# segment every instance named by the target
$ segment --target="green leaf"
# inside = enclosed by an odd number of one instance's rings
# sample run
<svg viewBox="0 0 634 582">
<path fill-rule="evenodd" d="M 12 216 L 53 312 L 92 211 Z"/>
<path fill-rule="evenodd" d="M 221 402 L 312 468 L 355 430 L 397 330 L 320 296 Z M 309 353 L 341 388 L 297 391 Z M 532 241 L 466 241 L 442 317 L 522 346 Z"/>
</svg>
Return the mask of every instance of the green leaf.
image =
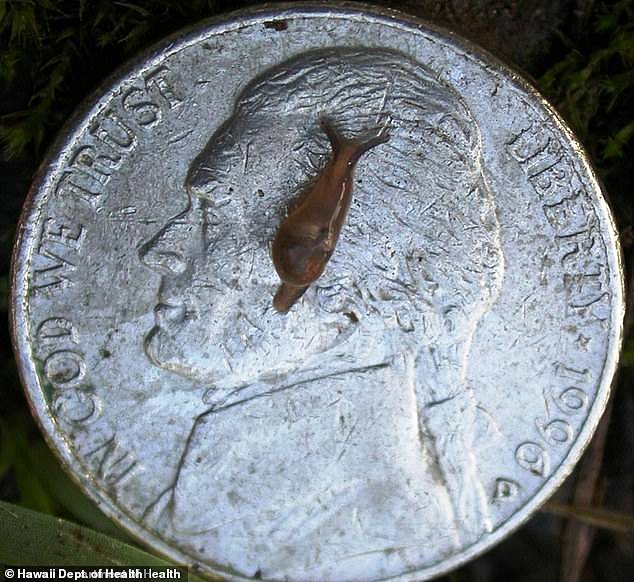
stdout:
<svg viewBox="0 0 634 582">
<path fill-rule="evenodd" d="M 10 419 L 3 419 L 2 430 L 3 437 L 8 437 L 10 441 L 6 462 L 5 470 L 12 470 L 20 496 L 19 500 L 20 504 L 46 513 L 56 513 L 56 504 L 43 481 L 32 468 L 29 458 L 29 449 L 32 441 L 31 424 L 25 420 L 26 415 L 17 415 Z"/>
<path fill-rule="evenodd" d="M 146 9 L 141 6 L 136 5 L 129 2 L 117 2 L 116 4 L 123 7 L 130 9 L 132 11 L 136 12 L 145 18 L 147 18 L 151 16 L 150 12 Z"/>
<path fill-rule="evenodd" d="M 625 63 L 631 63 L 634 59 L 634 28 L 628 27 L 616 34 L 610 46 L 611 49 L 622 58 Z"/>
<path fill-rule="evenodd" d="M 0 480 L 13 464 L 15 456 L 15 452 L 16 448 L 14 436 L 10 426 L 5 419 L 0 418 Z"/>
<path fill-rule="evenodd" d="M 3 146 L 3 155 L 7 158 L 18 157 L 26 151 L 27 147 L 32 146 L 38 148 L 44 136 L 46 128 L 46 120 L 49 112 L 47 107 L 48 103 L 42 104 L 44 105 L 6 115 L 0 118 L 0 142 Z"/>
<path fill-rule="evenodd" d="M 38 26 L 35 9 L 32 4 L 25 2 L 14 2 L 9 7 L 9 11 L 6 18 L 9 20 L 10 36 L 10 41 L 24 45 L 31 44 L 39 44 L 41 39 L 40 31 Z"/>
<path fill-rule="evenodd" d="M 75 519 L 97 530 L 128 542 L 130 537 L 102 513 L 99 509 L 65 473 L 59 462 L 33 426 L 27 414 L 17 414 L 10 419 L 0 418 L 0 476 L 12 469 L 20 495 L 20 504 L 52 514 L 56 509 L 63 509 Z"/>
<path fill-rule="evenodd" d="M 606 107 L 606 111 L 610 112 L 613 108 L 621 96 L 627 91 L 634 88 L 634 69 L 605 78 L 602 83 L 602 87 L 604 90 L 611 98 Z"/>
<path fill-rule="evenodd" d="M 13 471 L 18 488 L 20 492 L 20 503 L 25 506 L 45 513 L 52 514 L 56 514 L 56 506 L 55 502 L 40 479 L 31 471 L 28 463 L 25 463 L 20 450 L 16 455 L 13 467 Z"/>
<path fill-rule="evenodd" d="M 66 474 L 61 467 L 59 462 L 44 442 L 40 440 L 30 445 L 28 453 L 28 460 L 33 471 L 45 484 L 54 500 L 63 507 L 77 520 L 101 532 L 126 541 L 130 539 L 128 535 L 103 514 L 99 509 Z"/>
<path fill-rule="evenodd" d="M 618 22 L 618 15 L 612 12 L 603 15 L 598 18 L 595 24 L 595 30 L 599 32 L 609 32 L 614 29 Z"/>
<path fill-rule="evenodd" d="M 572 518 L 597 528 L 605 529 L 620 534 L 630 534 L 634 533 L 634 516 L 629 514 L 604 509 L 600 507 L 583 507 L 567 505 L 551 501 L 543 507 L 543 511 L 567 518 Z"/>
<path fill-rule="evenodd" d="M 620 130 L 613 136 L 609 138 L 605 147 L 603 155 L 605 159 L 620 157 L 624 156 L 624 149 L 634 136 L 634 122 L 631 122 Z"/>
<path fill-rule="evenodd" d="M 61 519 L 55 518 L 8 503 L 0 501 L 0 563 L 15 565 L 49 566 L 128 566 L 132 567 L 153 566 L 173 567 L 173 564 L 130 545 Z M 189 580 L 193 582 L 202 582 L 202 578 L 189 574 Z"/>
</svg>

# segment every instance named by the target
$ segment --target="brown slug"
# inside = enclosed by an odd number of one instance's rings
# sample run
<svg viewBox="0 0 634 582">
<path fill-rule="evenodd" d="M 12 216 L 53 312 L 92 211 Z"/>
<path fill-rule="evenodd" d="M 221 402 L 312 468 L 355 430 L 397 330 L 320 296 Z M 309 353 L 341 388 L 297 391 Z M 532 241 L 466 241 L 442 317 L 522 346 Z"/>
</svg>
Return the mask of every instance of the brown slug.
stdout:
<svg viewBox="0 0 634 582">
<path fill-rule="evenodd" d="M 278 229 L 272 244 L 272 257 L 275 268 L 282 282 L 273 300 L 274 309 L 285 314 L 302 295 L 310 284 L 320 277 L 335 248 L 351 202 L 354 166 L 363 154 L 377 145 L 388 141 L 389 135 L 382 131 L 367 140 L 343 138 L 328 121 L 322 118 L 319 124 L 328 137 L 332 148 L 331 158 L 296 208 L 289 213 Z"/>
</svg>

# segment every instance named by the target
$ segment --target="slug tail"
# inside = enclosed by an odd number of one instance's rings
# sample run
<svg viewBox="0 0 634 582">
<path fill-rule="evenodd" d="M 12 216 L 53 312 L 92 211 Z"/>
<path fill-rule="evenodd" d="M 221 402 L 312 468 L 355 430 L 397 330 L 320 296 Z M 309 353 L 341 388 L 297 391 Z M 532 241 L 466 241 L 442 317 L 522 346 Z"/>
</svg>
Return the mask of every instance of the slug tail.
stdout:
<svg viewBox="0 0 634 582">
<path fill-rule="evenodd" d="M 277 311 L 281 314 L 286 314 L 297 301 L 305 292 L 308 286 L 302 287 L 298 287 L 282 283 L 275 294 L 273 301 L 273 305 L 276 311 Z"/>
</svg>

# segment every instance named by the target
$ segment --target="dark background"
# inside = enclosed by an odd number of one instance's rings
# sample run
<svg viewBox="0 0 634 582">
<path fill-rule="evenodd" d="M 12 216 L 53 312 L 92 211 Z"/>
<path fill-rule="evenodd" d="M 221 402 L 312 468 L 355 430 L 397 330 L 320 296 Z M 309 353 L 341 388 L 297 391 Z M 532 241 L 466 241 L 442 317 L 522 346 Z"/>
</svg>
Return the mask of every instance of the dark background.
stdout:
<svg viewBox="0 0 634 582">
<path fill-rule="evenodd" d="M 0 500 L 68 519 L 117 538 L 128 539 L 91 504 L 61 470 L 32 421 L 18 379 L 8 332 L 9 261 L 19 212 L 35 170 L 57 131 L 81 100 L 126 59 L 166 35 L 206 17 L 257 3 L 252 1 L 168 0 L 97 1 L 91 0 L 0 0 L 0 317 L 3 322 L 0 349 Z M 583 142 L 604 184 L 621 234 L 630 298 L 634 239 L 632 202 L 634 138 L 634 0 L 607 1 L 587 0 L 452 0 L 448 1 L 412 0 L 403 2 L 373 2 L 413 14 L 450 28 L 490 50 L 527 76 L 557 108 Z M 634 398 L 631 381 L 634 376 L 634 343 L 630 337 L 632 313 L 628 308 L 623 358 L 609 410 L 577 470 L 552 500 L 520 530 L 485 555 L 442 579 L 454 581 L 625 581 L 634 579 Z M 7 546 L 0 536 L 0 560 L 8 561 Z"/>
</svg>

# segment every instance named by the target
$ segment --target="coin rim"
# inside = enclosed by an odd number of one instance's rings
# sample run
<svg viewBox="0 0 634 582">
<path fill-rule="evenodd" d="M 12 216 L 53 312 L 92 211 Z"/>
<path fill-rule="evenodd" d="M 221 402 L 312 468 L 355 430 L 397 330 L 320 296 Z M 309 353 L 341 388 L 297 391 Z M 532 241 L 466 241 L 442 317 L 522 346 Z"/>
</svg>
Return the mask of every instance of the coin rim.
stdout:
<svg viewBox="0 0 634 582">
<path fill-rule="evenodd" d="M 194 568 L 239 580 L 250 580 L 219 564 L 200 563 L 184 551 L 164 540 L 158 532 L 145 526 L 117 505 L 88 472 L 82 469 L 82 463 L 67 445 L 66 438 L 49 412 L 30 353 L 28 326 L 28 276 L 37 233 L 34 228 L 43 212 L 42 202 L 53 185 L 52 180 L 75 137 L 81 133 L 91 117 L 111 100 L 111 89 L 126 81 L 133 75 L 211 35 L 265 21 L 331 16 L 342 19 L 367 18 L 390 27 L 433 37 L 487 66 L 492 74 L 498 74 L 541 106 L 567 140 L 585 170 L 597 196 L 594 206 L 600 221 L 613 296 L 607 352 L 596 396 L 586 419 L 574 443 L 555 471 L 523 506 L 492 532 L 465 549 L 428 567 L 385 578 L 391 580 L 426 579 L 445 574 L 490 549 L 524 524 L 557 489 L 571 472 L 590 441 L 609 399 L 623 339 L 623 324 L 625 312 L 624 295 L 623 257 L 615 222 L 602 184 L 593 169 L 584 148 L 551 105 L 524 77 L 503 61 L 475 44 L 440 26 L 390 8 L 355 2 L 290 2 L 260 5 L 214 16 L 179 30 L 142 51 L 115 70 L 83 101 L 64 125 L 39 166 L 25 200 L 17 229 L 16 240 L 12 256 L 9 323 L 14 352 L 30 410 L 46 441 L 70 476 L 102 511 L 142 543 L 170 559 Z"/>
</svg>

